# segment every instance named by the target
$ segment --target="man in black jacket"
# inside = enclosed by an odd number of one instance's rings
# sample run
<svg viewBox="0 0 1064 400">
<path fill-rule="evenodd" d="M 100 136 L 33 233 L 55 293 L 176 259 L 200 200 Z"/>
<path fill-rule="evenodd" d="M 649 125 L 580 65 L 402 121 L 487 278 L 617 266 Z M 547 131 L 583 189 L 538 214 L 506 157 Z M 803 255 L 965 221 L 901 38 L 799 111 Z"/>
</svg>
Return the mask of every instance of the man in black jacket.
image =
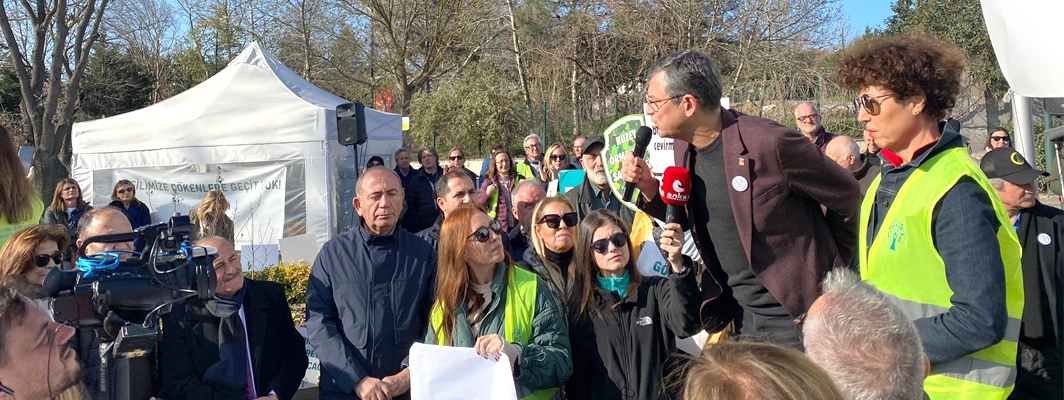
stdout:
<svg viewBox="0 0 1064 400">
<path fill-rule="evenodd" d="M 586 175 L 583 183 L 569 190 L 564 193 L 574 205 L 581 221 L 594 210 L 605 208 L 615 212 L 627 223 L 631 226 L 635 213 L 623 204 L 619 199 L 612 195 L 612 189 L 607 179 L 604 167 L 605 160 L 599 155 L 604 148 L 604 139 L 600 136 L 594 136 L 586 139 L 583 144 L 581 162 Z"/>
<path fill-rule="evenodd" d="M 410 165 L 410 150 L 402 148 L 395 152 L 397 163 L 395 171 L 400 180 L 402 188 L 405 192 L 405 212 L 401 217 L 401 227 L 412 233 L 416 233 L 431 226 L 439 215 L 439 210 L 436 205 L 433 192 L 435 182 L 442 173 L 442 169 L 438 168 L 435 151 L 430 148 L 423 149 L 418 153 L 419 161 L 430 162 L 432 168 L 427 168 L 424 164 L 421 169 L 415 170 Z M 427 150 L 431 150 L 430 158 L 424 156 Z"/>
<path fill-rule="evenodd" d="M 462 169 L 456 169 L 440 177 L 435 186 L 436 204 L 442 212 L 433 225 L 417 233 L 417 236 L 429 243 L 432 247 L 438 251 L 438 244 L 440 236 L 440 229 L 444 219 L 449 212 L 464 204 L 473 204 L 476 198 L 476 190 L 472 180 Z"/>
<path fill-rule="evenodd" d="M 1064 267 L 1064 247 L 1059 240 L 1064 240 L 1064 211 L 1038 202 L 1037 177 L 1049 174 L 1033 168 L 1013 149 L 1007 147 L 989 151 L 981 160 L 980 167 L 989 179 L 1015 227 L 1022 249 L 1021 263 L 1024 283 L 1024 309 L 1022 314 L 1017 356 L 1017 375 L 1014 389 L 1009 399 L 1064 399 L 1064 373 L 1062 367 L 1064 336 L 1061 331 L 1064 294 L 1061 280 Z"/>
<path fill-rule="evenodd" d="M 160 344 L 160 396 L 167 399 L 230 399 L 235 400 L 254 399 L 287 400 L 293 397 L 305 374 L 308 360 L 303 338 L 294 327 L 283 286 L 275 282 L 259 281 L 244 278 L 240 262 L 233 245 L 221 237 L 213 236 L 199 240 L 195 245 L 215 247 L 219 253 L 214 265 L 217 280 L 216 299 L 205 301 L 191 301 L 163 317 L 164 330 Z"/>
<path fill-rule="evenodd" d="M 409 389 L 409 371 L 401 365 L 414 342 L 424 339 L 435 286 L 436 256 L 430 245 L 413 234 L 397 227 L 403 199 L 399 178 L 387 168 L 376 167 L 366 170 L 356 184 L 356 196 L 353 202 L 362 222 L 359 226 L 327 242 L 318 255 L 310 274 L 307 291 L 307 319 L 308 339 L 321 361 L 319 399 L 353 399 L 370 400 L 404 398 Z"/>
</svg>

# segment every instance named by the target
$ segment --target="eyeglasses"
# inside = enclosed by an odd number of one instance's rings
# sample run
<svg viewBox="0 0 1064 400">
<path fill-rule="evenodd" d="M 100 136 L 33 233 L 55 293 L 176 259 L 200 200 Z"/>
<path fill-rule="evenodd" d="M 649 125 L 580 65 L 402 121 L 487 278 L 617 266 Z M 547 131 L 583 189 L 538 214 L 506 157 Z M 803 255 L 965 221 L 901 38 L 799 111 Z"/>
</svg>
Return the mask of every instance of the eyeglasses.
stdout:
<svg viewBox="0 0 1064 400">
<path fill-rule="evenodd" d="M 591 249 L 597 253 L 604 255 L 608 252 L 608 244 L 612 243 L 615 247 L 619 248 L 626 245 L 628 241 L 628 237 L 623 233 L 617 233 L 608 238 L 595 241 L 591 243 Z"/>
<path fill-rule="evenodd" d="M 128 192 L 134 192 L 134 189 L 132 188 L 123 188 L 125 189 L 118 190 L 117 193 L 120 194 L 124 194 Z"/>
<path fill-rule="evenodd" d="M 550 158 L 553 161 L 561 161 L 567 159 L 567 156 L 564 154 L 560 155 L 551 155 Z"/>
<path fill-rule="evenodd" d="M 995 142 L 1005 141 L 1009 141 L 1009 138 L 1006 136 L 991 136 L 990 139 Z"/>
<path fill-rule="evenodd" d="M 501 160 L 495 161 L 495 164 L 500 165 L 509 164 L 510 162 L 510 160 L 508 159 L 504 160 Z"/>
<path fill-rule="evenodd" d="M 651 100 L 651 99 L 648 93 L 645 97 L 645 102 L 652 111 L 657 112 L 660 108 L 665 102 L 674 100 L 682 98 L 686 94 L 670 97 L 665 99 L 655 100 Z"/>
<path fill-rule="evenodd" d="M 451 156 L 448 158 L 452 161 L 464 160 L 464 155 L 461 155 L 457 156 Z"/>
<path fill-rule="evenodd" d="M 536 143 L 538 144 L 533 144 L 525 146 L 526 149 L 539 148 L 541 148 L 541 144 L 540 144 Z"/>
<path fill-rule="evenodd" d="M 579 218 L 577 212 L 571 212 L 560 215 L 552 214 L 544 215 L 537 223 L 545 224 L 552 229 L 559 229 L 560 223 L 564 223 L 567 228 L 576 226 Z"/>
<path fill-rule="evenodd" d="M 858 111 L 862 108 L 870 115 L 875 116 L 879 115 L 881 108 L 881 103 L 882 99 L 890 98 L 893 95 L 883 95 L 874 98 L 866 94 L 856 98 L 854 101 L 855 106 Z"/>
<path fill-rule="evenodd" d="M 491 232 L 493 232 L 497 235 L 501 236 L 502 232 L 501 225 L 499 221 L 495 220 L 490 225 L 481 227 L 476 230 L 471 234 L 466 239 L 472 238 L 481 243 L 485 243 L 489 241 L 491 237 Z"/>
<path fill-rule="evenodd" d="M 51 254 L 43 254 L 35 255 L 34 258 L 35 266 L 43 268 L 49 266 L 49 260 L 53 261 L 56 265 L 60 264 L 63 260 L 63 253 L 59 251 L 56 251 Z"/>
<path fill-rule="evenodd" d="M 810 115 L 801 117 L 798 117 L 797 120 L 804 123 L 811 123 L 815 122 L 818 117 L 819 119 L 819 114 L 814 114 Z"/>
</svg>

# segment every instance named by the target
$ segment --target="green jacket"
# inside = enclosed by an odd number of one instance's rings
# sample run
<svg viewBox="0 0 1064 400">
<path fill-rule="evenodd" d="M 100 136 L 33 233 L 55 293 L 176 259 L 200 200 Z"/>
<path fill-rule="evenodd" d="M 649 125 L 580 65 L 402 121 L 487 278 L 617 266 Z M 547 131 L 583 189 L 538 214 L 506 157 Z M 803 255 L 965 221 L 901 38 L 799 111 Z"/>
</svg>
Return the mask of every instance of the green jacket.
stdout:
<svg viewBox="0 0 1064 400">
<path fill-rule="evenodd" d="M 519 398 L 536 390 L 561 387 L 568 379 L 572 372 L 571 351 L 567 329 L 547 285 L 540 278 L 537 282 L 536 309 L 532 324 L 532 335 L 529 343 L 523 346 L 522 352 L 515 365 L 515 380 Z M 506 338 L 503 318 L 507 286 L 505 273 L 506 269 L 497 267 L 491 286 L 493 297 L 480 330 L 481 335 L 496 334 Z M 455 347 L 473 347 L 476 341 L 472 334 L 471 327 L 465 322 L 469 307 L 463 302 L 455 311 L 456 326 L 453 338 Z M 436 327 L 430 324 L 425 341 L 426 344 L 437 344 Z"/>
</svg>

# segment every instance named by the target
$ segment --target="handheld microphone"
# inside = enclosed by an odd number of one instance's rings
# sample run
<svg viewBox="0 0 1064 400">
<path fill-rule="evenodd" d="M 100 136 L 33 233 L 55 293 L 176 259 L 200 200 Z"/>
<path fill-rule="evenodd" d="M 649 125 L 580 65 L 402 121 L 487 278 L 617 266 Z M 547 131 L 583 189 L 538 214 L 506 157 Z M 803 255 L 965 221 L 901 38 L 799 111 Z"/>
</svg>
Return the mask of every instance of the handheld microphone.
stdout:
<svg viewBox="0 0 1064 400">
<path fill-rule="evenodd" d="M 674 166 L 670 166 L 665 169 L 660 190 L 660 196 L 667 205 L 665 223 L 679 223 L 686 215 L 685 207 L 690 197 L 692 189 L 690 173 L 685 168 Z"/>
<path fill-rule="evenodd" d="M 640 158 L 644 157 L 647 148 L 652 137 L 653 132 L 651 128 L 646 126 L 642 126 L 635 132 L 635 139 L 636 143 L 633 153 L 634 151 L 635 156 Z M 634 191 L 635 187 L 634 183 L 628 182 L 630 183 L 626 183 L 622 199 L 626 201 L 630 201 Z"/>
</svg>

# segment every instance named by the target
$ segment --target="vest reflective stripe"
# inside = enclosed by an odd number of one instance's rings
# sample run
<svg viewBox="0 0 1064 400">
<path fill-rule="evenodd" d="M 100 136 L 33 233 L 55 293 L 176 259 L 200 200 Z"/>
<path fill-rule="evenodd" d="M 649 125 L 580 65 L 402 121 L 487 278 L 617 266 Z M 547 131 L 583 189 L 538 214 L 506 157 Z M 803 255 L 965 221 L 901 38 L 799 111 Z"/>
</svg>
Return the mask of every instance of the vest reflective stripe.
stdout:
<svg viewBox="0 0 1064 400">
<path fill-rule="evenodd" d="M 495 192 L 491 196 L 488 201 L 486 205 L 486 212 L 491 219 L 496 219 L 498 205 L 499 195 L 501 191 L 501 188 L 497 188 Z M 516 187 L 522 177 L 519 173 L 519 175 L 514 176 L 514 182 L 512 187 Z"/>
<path fill-rule="evenodd" d="M 880 176 L 874 180 L 862 203 L 859 240 L 859 259 L 862 278 L 888 295 L 910 320 L 933 317 L 948 311 L 952 306 L 950 299 L 953 294 L 945 277 L 945 266 L 932 241 L 931 224 L 935 205 L 965 175 L 976 181 L 991 199 L 999 225 L 997 237 L 1005 270 L 1006 304 L 1009 319 L 1004 340 L 954 361 L 934 365 L 925 383 L 925 390 L 932 399 L 1004 399 L 1011 392 L 1016 376 L 1015 360 L 1023 302 L 1022 271 L 1020 267 L 1020 247 L 1008 216 L 988 181 L 961 148 L 947 150 L 923 162 L 903 184 L 883 220 L 872 244 L 868 245 L 868 225 L 875 203 Z"/>
<path fill-rule="evenodd" d="M 504 326 L 506 341 L 526 345 L 531 341 L 532 324 L 535 314 L 535 305 L 538 286 L 538 276 L 534 274 L 516 266 L 511 266 L 508 275 L 506 301 L 504 308 Z M 442 310 L 437 302 L 432 308 L 430 320 L 431 326 L 436 333 L 436 342 L 441 346 L 444 342 L 444 335 L 441 329 L 442 325 Z M 521 398 L 521 400 L 544 400 L 551 399 L 559 389 L 557 388 L 538 390 L 527 396 Z"/>
</svg>

